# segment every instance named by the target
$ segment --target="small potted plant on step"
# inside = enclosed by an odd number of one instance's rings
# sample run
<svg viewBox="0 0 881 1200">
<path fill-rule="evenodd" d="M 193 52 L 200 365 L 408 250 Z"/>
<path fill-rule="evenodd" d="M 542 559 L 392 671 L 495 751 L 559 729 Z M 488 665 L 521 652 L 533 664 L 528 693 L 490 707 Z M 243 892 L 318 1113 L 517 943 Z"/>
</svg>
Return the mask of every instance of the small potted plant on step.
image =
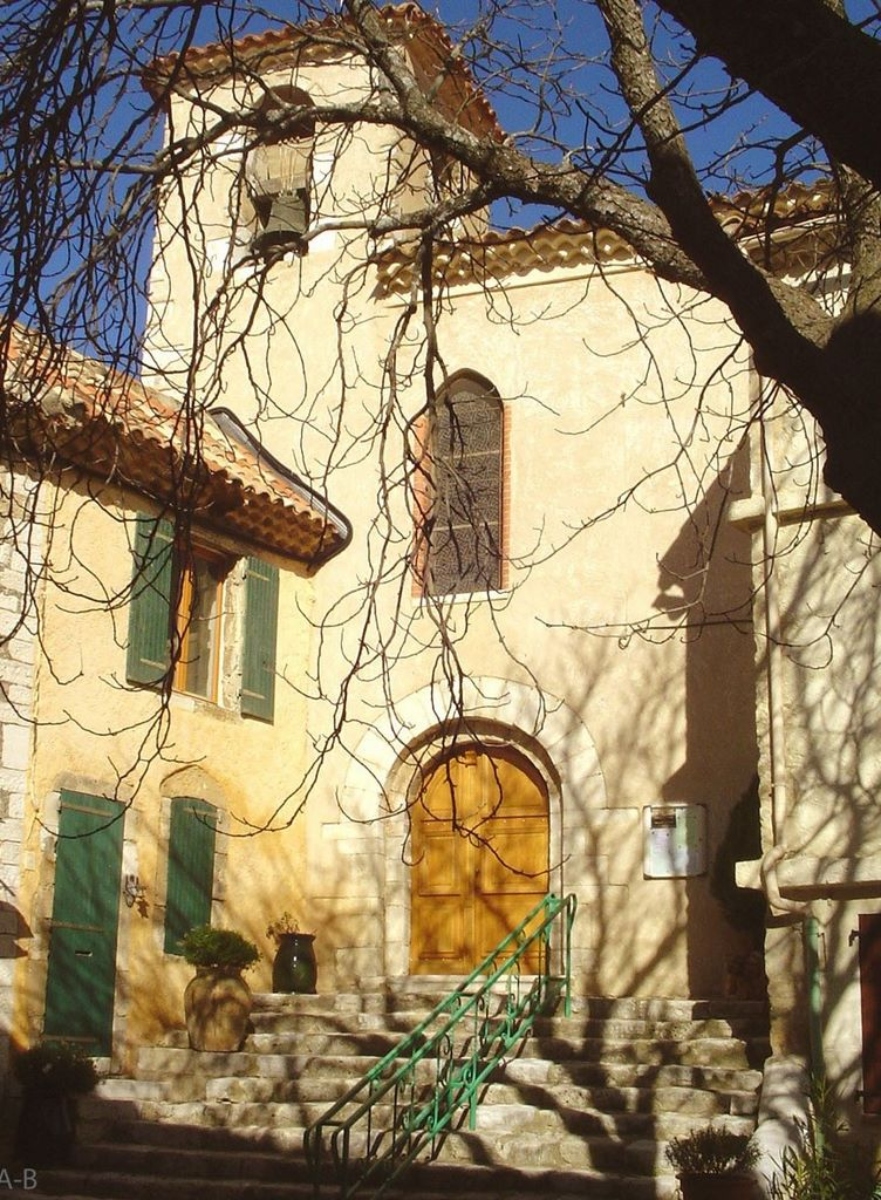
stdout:
<svg viewBox="0 0 881 1200">
<path fill-rule="evenodd" d="M 756 1181 L 752 1171 L 758 1157 L 758 1149 L 750 1137 L 732 1132 L 724 1128 L 710 1125 L 671 1141 L 666 1152 L 668 1160 L 677 1174 L 683 1200 L 753 1200 L 758 1195 Z"/>
<path fill-rule="evenodd" d="M 77 1111 L 76 1097 L 94 1090 L 99 1078 L 94 1063 L 80 1050 L 60 1041 L 38 1044 L 18 1054 L 14 1060 L 14 1072 L 23 1089 L 23 1097 L 15 1141 L 15 1155 L 17 1160 L 28 1165 L 45 1167 L 65 1164 L 69 1161 L 76 1138 Z"/>
<path fill-rule="evenodd" d="M 277 950 L 273 964 L 272 979 L 273 992 L 280 993 L 314 994 L 317 989 L 317 966 L 314 949 L 314 934 L 300 932 L 298 923 L 286 910 L 281 917 L 267 925 L 266 936 L 276 942 Z"/>
<path fill-rule="evenodd" d="M 261 958 L 257 947 L 238 932 L 205 925 L 190 930 L 180 942 L 187 962 L 196 967 L 196 977 L 189 982 L 184 995 L 185 1016 L 190 1045 L 193 1049 L 208 1051 L 235 1051 L 240 1049 L 247 1034 L 253 1001 L 250 990 L 241 973 Z"/>
</svg>

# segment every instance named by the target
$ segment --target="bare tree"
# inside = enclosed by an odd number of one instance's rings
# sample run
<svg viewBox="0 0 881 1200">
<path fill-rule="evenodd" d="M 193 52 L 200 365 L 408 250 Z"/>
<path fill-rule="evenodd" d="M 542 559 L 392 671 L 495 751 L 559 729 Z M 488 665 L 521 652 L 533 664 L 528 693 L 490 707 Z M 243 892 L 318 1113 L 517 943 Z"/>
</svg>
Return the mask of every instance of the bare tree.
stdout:
<svg viewBox="0 0 881 1200">
<path fill-rule="evenodd" d="M 368 0 L 347 0 L 345 21 L 334 12 L 334 34 L 361 48 L 386 81 L 367 104 L 314 114 L 319 121 L 384 123 L 466 166 L 471 186 L 409 216 L 409 224 L 439 238 L 454 216 L 491 201 L 540 204 L 547 220 L 566 215 L 618 233 L 665 279 L 707 291 L 727 304 L 764 374 L 782 383 L 819 422 L 826 441 L 828 478 L 875 530 L 881 529 L 881 508 L 873 450 L 878 435 L 877 372 L 878 220 L 876 139 L 869 125 L 877 108 L 878 12 L 876 3 L 854 4 L 851 15 L 822 0 L 767 4 L 738 0 L 722 5 L 670 0 L 659 11 L 639 0 L 601 0 L 572 12 L 551 6 L 541 21 L 513 0 L 476 5 L 473 19 L 454 29 L 447 60 L 437 62 L 435 80 L 416 79 L 396 54 L 392 35 Z M 276 14 L 296 24 L 321 21 L 331 12 L 312 4 L 278 5 L 274 14 L 255 4 L 16 0 L 5 10 L 6 40 L 0 88 L 4 117 L 2 157 L 3 307 L 8 317 L 36 324 L 53 340 L 84 341 L 105 359 L 137 367 L 138 296 L 142 295 L 154 187 L 175 177 L 201 152 L 195 140 L 218 146 L 230 124 L 218 113 L 199 140 L 184 135 L 159 148 L 157 127 L 167 93 L 179 86 L 187 48 L 198 41 L 232 42 Z M 816 272 L 847 269 L 846 299 L 834 314 L 824 305 L 814 271 L 809 282 L 783 282 L 773 268 L 773 241 L 785 219 L 780 196 L 798 182 L 822 191 L 824 236 Z M 520 126 L 501 137 L 432 104 L 433 90 L 465 66 L 491 102 Z M 140 77 L 153 59 L 179 56 L 152 96 L 140 90 Z M 255 110 L 249 125 L 257 133 L 266 122 Z M 707 54 L 723 65 L 707 73 Z"/>
<path fill-rule="evenodd" d="M 325 485 L 359 453 L 376 450 L 383 465 L 369 576 L 328 620 L 360 615 L 348 679 L 368 675 L 403 651 L 402 629 L 382 621 L 377 588 L 407 588 L 412 554 L 398 517 L 418 500 L 426 463 L 397 395 L 415 380 L 414 358 L 397 353 L 416 329 L 423 350 L 424 416 L 436 420 L 438 389 L 447 380 L 442 333 L 445 273 L 456 254 L 486 246 L 478 215 L 490 208 L 502 224 L 571 221 L 600 240 L 609 234 L 672 286 L 722 302 L 761 374 L 781 385 L 823 430 L 827 478 L 874 530 L 881 531 L 881 493 L 874 452 L 881 421 L 876 402 L 880 211 L 868 121 L 873 112 L 880 13 L 871 2 L 848 14 L 821 0 L 760 6 L 740 0 L 722 6 L 677 0 L 657 6 L 632 0 L 535 7 L 517 0 L 484 0 L 435 43 L 419 74 L 402 53 L 398 25 L 368 0 L 345 0 L 343 9 L 306 1 L 268 6 L 245 0 L 210 5 L 159 0 L 12 0 L 5 12 L 6 36 L 1 74 L 0 243 L 7 375 L 13 322 L 25 322 L 53 347 L 73 344 L 115 368 L 141 373 L 147 265 L 178 253 L 192 287 L 191 336 L 184 353 L 156 354 L 161 335 L 153 331 L 149 377 L 180 396 L 185 453 L 198 463 L 203 409 L 222 398 L 227 365 L 240 354 L 258 401 L 256 418 L 269 420 L 280 402 L 259 368 L 260 338 L 284 329 L 267 299 L 273 247 L 232 240 L 221 262 L 210 259 L 211 228 L 198 181 L 217 168 L 242 178 L 248 150 L 298 135 L 306 123 L 341 148 L 364 127 L 386 131 L 408 177 L 428 171 L 435 183 L 402 208 L 388 180 L 303 234 L 305 245 L 332 228 L 362 236 L 363 259 L 340 273 L 337 367 L 323 389 L 339 393 L 335 419 L 317 439 L 315 397 L 301 396 L 287 408 L 301 432 L 301 465 Z M 384 237 L 412 249 L 408 299 L 393 337 L 372 413 L 350 423 L 348 398 L 359 372 L 351 351 L 350 299 L 367 286 L 367 269 L 382 268 Z M 268 100 L 248 37 L 281 16 L 311 51 L 351 51 L 371 64 L 371 94 L 305 103 L 296 95 Z M 12 447 L 21 405 L 41 403 L 39 385 L 3 388 L 5 446 Z M 456 691 L 458 645 L 437 605 L 433 633 L 441 648 L 438 669 Z M 211 87 L 233 73 L 251 89 L 234 112 L 215 102 Z M 199 118 L 182 126 L 168 115 L 172 99 L 185 94 Z M 685 504 L 697 508 L 710 478 L 697 468 Z M 157 196 L 179 215 L 173 227 L 154 229 Z M 711 504 L 701 537 L 712 546 L 719 508 Z M 344 686 L 330 736 L 340 736 L 348 705 Z M 234 226 L 243 214 L 228 207 L 223 216 Z M 242 281 L 241 263 L 257 267 Z M 539 568 L 544 549 L 525 566 Z"/>
</svg>

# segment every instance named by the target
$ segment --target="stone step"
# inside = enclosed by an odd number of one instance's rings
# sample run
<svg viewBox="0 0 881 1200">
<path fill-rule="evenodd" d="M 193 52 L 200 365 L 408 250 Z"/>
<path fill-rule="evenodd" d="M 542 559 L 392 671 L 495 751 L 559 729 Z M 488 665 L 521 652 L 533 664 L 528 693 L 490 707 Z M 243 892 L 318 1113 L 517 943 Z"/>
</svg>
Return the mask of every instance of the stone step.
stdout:
<svg viewBox="0 0 881 1200">
<path fill-rule="evenodd" d="M 767 1039 L 767 1007 L 758 1002 L 736 1002 L 648 999 L 575 998 L 571 1016 L 564 1016 L 561 1009 L 553 1016 L 537 1018 L 535 1034 L 569 1037 L 572 1029 L 580 1036 L 599 1037 L 613 1041 L 647 1037 L 671 1040 L 698 1037 L 736 1037 L 744 1039 Z M 403 1037 L 427 1017 L 430 1001 L 445 999 L 448 993 L 411 996 L 393 991 L 356 996 L 342 995 L 312 996 L 257 994 L 252 1019 L 255 1032 L 329 1033 L 352 1034 L 375 1032 Z M 185 1034 L 180 1030 L 178 1045 L 185 1045 Z"/>
<path fill-rule="evenodd" d="M 551 1139 L 539 1133 L 525 1132 L 499 1132 L 493 1135 L 481 1130 L 452 1132 L 444 1141 L 437 1161 L 449 1164 L 468 1164 L 477 1163 L 487 1166 L 552 1170 L 585 1171 L 608 1176 L 655 1176 L 655 1161 L 663 1162 L 663 1155 L 655 1143 L 629 1142 L 607 1137 L 581 1137 L 573 1135 Z"/>
<path fill-rule="evenodd" d="M 248 1034 L 241 1053 L 299 1055 L 311 1054 L 320 1055 L 359 1055 L 380 1058 L 396 1048 L 403 1038 L 398 1034 L 377 1030 L 352 1031 L 322 1028 L 310 1031 L 291 1030 L 276 1032 L 255 1032 Z M 189 1050 L 186 1033 L 182 1031 L 175 1031 L 167 1036 L 165 1049 Z"/>
<path fill-rule="evenodd" d="M 302 1156 L 277 1152 L 270 1148 L 262 1152 L 239 1140 L 236 1154 L 218 1154 L 212 1147 L 174 1146 L 165 1141 L 155 1144 L 112 1142 L 93 1143 L 77 1147 L 76 1166 L 85 1171 L 161 1178 L 164 1182 L 167 1178 L 236 1179 L 251 1182 L 274 1182 L 285 1183 L 307 1179 L 308 1172 Z M 162 1145 L 161 1157 L 156 1154 L 156 1144 Z"/>
<path fill-rule="evenodd" d="M 254 1076 L 278 1079 L 301 1078 L 309 1073 L 330 1077 L 337 1076 L 358 1077 L 370 1069 L 377 1061 L 377 1056 L 368 1054 L 344 1055 L 313 1053 L 307 1054 L 259 1053 L 251 1049 L 234 1053 L 196 1052 L 185 1048 L 163 1047 L 150 1047 L 139 1050 L 137 1061 L 137 1078 L 146 1081 L 161 1081 L 177 1075 L 188 1073 L 204 1078 L 227 1076 Z"/>
<path fill-rule="evenodd" d="M 551 1141 L 571 1135 L 583 1138 L 651 1139 L 662 1142 L 685 1134 L 698 1122 L 724 1117 L 726 1124 L 751 1133 L 755 1115 L 726 1103 L 711 1104 L 707 1098 L 684 1089 L 674 1099 L 678 1107 L 665 1107 L 650 1093 L 632 1096 L 629 1107 L 622 1104 L 620 1096 L 612 1095 L 613 1104 L 604 1104 L 605 1094 L 553 1090 L 537 1095 L 503 1084 L 490 1084 L 477 1114 L 477 1132 L 491 1134 L 516 1131 L 539 1132 Z M 126 1129 L 137 1119 L 142 1128 L 185 1129 L 192 1140 L 194 1130 L 227 1130 L 248 1144 L 264 1142 L 274 1149 L 300 1150 L 304 1129 L 325 1115 L 330 1099 L 325 1096 L 319 1100 L 277 1101 L 210 1099 L 206 1101 L 175 1103 L 150 1101 L 126 1106 L 126 1113 L 87 1110 L 81 1119 L 83 1131 L 102 1136 L 127 1119 Z M 379 1129 L 390 1123 L 391 1109 L 378 1104 L 372 1118 Z"/>
<path fill-rule="evenodd" d="M 487 1097 L 495 1103 L 517 1103 L 525 1101 L 539 1107 L 551 1104 L 618 1112 L 651 1113 L 662 1111 L 708 1116 L 726 1114 L 746 1116 L 754 1112 L 755 1091 L 745 1088 L 738 1093 L 730 1087 L 716 1091 L 684 1085 L 631 1087 L 581 1086 L 562 1073 L 554 1083 L 546 1078 L 538 1085 L 528 1067 L 544 1065 L 537 1060 L 509 1064 L 496 1073 Z M 357 1078 L 310 1076 L 292 1080 L 276 1080 L 252 1076 L 205 1079 L 201 1093 L 209 1101 L 266 1104 L 276 1102 L 334 1103 L 358 1082 Z M 143 1096 L 144 1101 L 166 1098 L 150 1094 Z M 175 1086 L 175 1098 L 180 1099 L 179 1088 Z"/>
<path fill-rule="evenodd" d="M 610 1042 L 635 1039 L 658 1038 L 662 1040 L 701 1038 L 736 1038 L 746 1040 L 767 1038 L 767 1026 L 763 1027 L 749 1018 L 741 1019 L 721 1016 L 683 1020 L 654 1020 L 638 1018 L 606 1018 L 587 1016 L 583 1018 L 557 1016 L 550 1018 L 538 1018 L 535 1023 L 533 1037 L 541 1038 L 548 1036 L 601 1038 Z"/>
<path fill-rule="evenodd" d="M 391 1050 L 420 1024 L 420 1013 L 408 1014 L 407 1020 L 390 1024 L 382 1014 L 357 1012 L 351 1020 L 341 1021 L 337 1013 L 274 1012 L 253 1015 L 253 1031 L 246 1043 L 246 1048 L 263 1052 L 298 1053 L 383 1055 Z M 650 1043 L 667 1046 L 706 1042 L 735 1042 L 741 1045 L 747 1058 L 752 1060 L 754 1046 L 763 1059 L 768 1054 L 767 1035 L 758 1030 L 753 1032 L 742 1023 L 716 1018 L 704 1020 L 659 1022 L 631 1019 L 615 1020 L 558 1018 L 537 1021 L 529 1043 L 568 1043 L 577 1048 L 609 1048 Z M 472 1028 L 467 1019 L 460 1028 L 463 1041 L 472 1034 Z M 182 1034 L 176 1047 L 187 1048 Z"/>
<path fill-rule="evenodd" d="M 727 1038 L 696 1038 L 687 1041 L 645 1038 L 610 1042 L 603 1038 L 547 1037 L 529 1043 L 529 1052 L 540 1051 L 542 1057 L 560 1061 L 575 1059 L 593 1063 L 643 1065 L 674 1065 L 748 1070 L 752 1065 L 743 1042 Z"/>
<path fill-rule="evenodd" d="M 303 1128 L 269 1128 L 261 1125 L 249 1126 L 239 1123 L 224 1125 L 200 1125 L 175 1122 L 161 1122 L 131 1114 L 106 1125 L 99 1136 L 83 1145 L 102 1145 L 133 1144 L 151 1148 L 168 1147 L 212 1153 L 221 1156 L 250 1152 L 280 1154 L 300 1160 L 303 1155 Z"/>
<path fill-rule="evenodd" d="M 572 1002 L 572 1016 L 576 1017 L 582 1014 L 603 1019 L 633 1019 L 659 1021 L 673 1021 L 736 1017 L 740 1019 L 748 1018 L 760 1023 L 767 1023 L 767 1004 L 763 1001 L 637 997 L 610 998 L 606 997 L 576 996 Z"/>
<path fill-rule="evenodd" d="M 674 1111 L 692 1110 L 696 1113 L 729 1112 L 739 1116 L 754 1113 L 761 1074 L 753 1070 L 671 1064 L 591 1063 L 576 1058 L 559 1061 L 523 1057 L 501 1065 L 493 1080 L 508 1085 L 511 1098 L 527 1096 L 533 1104 L 546 1104 L 551 1094 L 577 1097 L 588 1107 L 655 1112 L 668 1103 Z M 192 1052 L 150 1051 L 152 1079 L 107 1079 L 93 1096 L 81 1101 L 84 1111 L 115 1101 L 139 1105 L 184 1103 L 201 1100 L 243 1103 L 303 1102 L 328 1105 L 343 1096 L 373 1063 L 373 1059 L 317 1058 L 304 1062 L 283 1056 L 223 1055 L 198 1055 L 190 1062 Z M 434 1066 L 426 1062 L 422 1077 L 430 1079 Z"/>
<path fill-rule="evenodd" d="M 671 1063 L 656 1065 L 624 1063 L 586 1063 L 580 1060 L 557 1062 L 547 1060 L 521 1059 L 509 1064 L 506 1069 L 514 1078 L 555 1085 L 569 1082 L 582 1086 L 605 1086 L 647 1089 L 662 1087 L 685 1087 L 719 1093 L 733 1093 L 754 1092 L 761 1084 L 761 1072 L 751 1069 L 693 1066 Z"/>
<path fill-rule="evenodd" d="M 691 1000 L 686 999 L 574 997 L 567 1017 L 562 1001 L 558 1003 L 554 1013 L 538 1019 L 670 1022 L 720 1020 L 761 1028 L 767 1021 L 767 1005 L 757 1001 Z M 276 1015 L 318 1015 L 344 1021 L 377 1017 L 393 1023 L 405 1023 L 412 1019 L 424 1019 L 435 1005 L 448 1000 L 450 992 L 408 994 L 397 989 L 382 993 L 301 995 L 297 994 L 253 993 L 253 1015 L 258 1017 Z M 489 1005 L 504 1006 L 509 998 L 507 992 L 499 991 Z"/>
<path fill-rule="evenodd" d="M 476 1132 L 486 1134 L 501 1134 L 538 1133 L 549 1136 L 555 1142 L 572 1135 L 583 1139 L 602 1138 L 624 1141 L 648 1139 L 656 1143 L 665 1143 L 690 1132 L 696 1126 L 692 1114 L 607 1112 L 555 1103 L 544 1108 L 522 1102 L 496 1103 L 494 1090 L 490 1087 L 476 1114 Z M 734 1132 L 751 1134 L 755 1123 L 750 1118 L 726 1116 L 718 1122 Z"/>
<path fill-rule="evenodd" d="M 612 1039 L 602 1036 L 588 1036 L 570 1029 L 566 1035 L 529 1038 L 526 1052 L 540 1052 L 542 1056 L 557 1059 L 579 1058 L 591 1062 L 708 1065 L 747 1069 L 755 1064 L 755 1056 L 743 1041 L 726 1036 L 678 1038 L 649 1037 Z M 236 1057 L 245 1067 L 244 1056 L 279 1057 L 303 1060 L 309 1058 L 355 1057 L 379 1059 L 395 1049 L 401 1039 L 375 1030 L 356 1033 L 337 1031 L 292 1032 L 252 1033 Z M 189 1050 L 185 1045 L 173 1045 L 156 1049 L 193 1055 L 193 1068 L 209 1072 L 219 1056 Z M 151 1066 L 151 1055 L 148 1051 L 145 1057 L 139 1056 L 139 1074 L 162 1068 Z"/>
<path fill-rule="evenodd" d="M 425 976 L 393 981 L 369 981 L 364 990 L 357 993 L 328 993 L 312 995 L 294 995 L 271 993 L 254 993 L 254 1013 L 323 1012 L 343 1016 L 360 1013 L 384 1014 L 388 1015 L 406 1013 L 423 1017 L 437 1004 L 447 999 L 456 981 L 450 978 Z M 707 999 L 608 997 L 574 996 L 571 1005 L 572 1018 L 586 1017 L 604 1020 L 685 1021 L 717 1019 L 752 1022 L 758 1030 L 767 1029 L 767 1004 L 762 1001 Z M 493 991 L 501 1000 L 508 992 L 504 986 L 497 986 Z M 557 1011 L 562 1015 L 562 1002 Z"/>
<path fill-rule="evenodd" d="M 666 1141 L 684 1134 L 695 1126 L 695 1116 L 690 1113 L 644 1113 L 610 1112 L 555 1104 L 542 1108 L 523 1102 L 495 1103 L 492 1091 L 478 1109 L 476 1133 L 492 1138 L 501 1135 L 540 1134 L 556 1148 L 565 1138 L 574 1137 L 581 1140 L 616 1138 L 620 1140 L 650 1138 L 655 1141 Z M 297 1151 L 302 1145 L 304 1129 L 320 1119 L 327 1110 L 326 1103 L 209 1103 L 145 1103 L 137 1108 L 138 1119 L 167 1127 L 225 1129 L 241 1136 L 242 1141 L 251 1144 L 265 1134 L 270 1146 Z M 374 1127 L 381 1130 L 391 1124 L 391 1108 L 379 1105 L 373 1112 Z M 750 1117 L 733 1117 L 723 1113 L 726 1124 L 743 1132 L 751 1133 L 754 1123 Z"/>
<path fill-rule="evenodd" d="M 313 1183 L 303 1155 L 291 1150 L 284 1154 L 255 1148 L 246 1138 L 233 1137 L 220 1154 L 221 1145 L 179 1146 L 167 1138 L 157 1137 L 146 1143 L 104 1142 L 78 1148 L 76 1167 L 56 1172 L 40 1172 L 40 1186 L 55 1194 L 68 1195 L 66 1188 L 95 1196 L 115 1195 L 120 1181 L 126 1181 L 127 1195 L 148 1196 L 147 1185 L 152 1183 L 153 1195 L 196 1196 L 200 1185 L 205 1195 L 269 1196 L 274 1185 L 280 1198 L 299 1194 L 298 1189 Z M 611 1137 L 587 1138 L 571 1135 L 550 1144 L 546 1138 L 518 1130 L 502 1130 L 494 1137 L 486 1130 L 454 1133 L 445 1138 L 437 1162 L 416 1169 L 416 1176 L 423 1181 L 417 1193 L 412 1174 L 404 1190 L 406 1195 L 424 1195 L 423 1187 L 449 1195 L 441 1186 L 441 1179 L 452 1180 L 456 1169 L 465 1169 L 464 1186 L 469 1187 L 476 1167 L 484 1185 L 491 1181 L 487 1168 L 494 1168 L 493 1194 L 502 1186 L 500 1173 L 522 1190 L 543 1171 L 547 1180 L 553 1171 L 554 1189 L 576 1183 L 608 1181 L 611 1175 L 635 1182 L 642 1177 L 667 1185 L 658 1194 L 673 1188 L 669 1170 L 663 1168 L 663 1145 L 651 1140 L 624 1142 Z M 47 1187 L 47 1177 L 56 1185 L 64 1182 L 64 1188 Z"/>
<path fill-rule="evenodd" d="M 767 1043 L 767 1018 L 762 1004 L 669 1000 L 613 1000 L 588 998 L 575 1001 L 572 1017 L 542 1016 L 518 1056 L 500 1065 L 486 1086 L 473 1131 L 463 1124 L 445 1135 L 436 1162 L 415 1172 L 393 1197 L 519 1200 L 536 1193 L 548 1200 L 666 1200 L 677 1192 L 665 1155 L 666 1143 L 713 1118 L 748 1134 L 754 1126 L 761 1064 Z M 169 1196 L 173 1199 L 299 1200 L 313 1194 L 303 1161 L 303 1132 L 421 1020 L 438 982 L 429 979 L 350 996 L 257 996 L 251 1034 L 239 1054 L 207 1054 L 190 1051 L 182 1031 L 168 1045 L 140 1050 L 135 1079 L 110 1078 L 80 1104 L 81 1128 L 92 1144 L 84 1146 L 76 1170 L 47 1176 L 45 1195 L 134 1200 Z M 427 1062 L 422 1069 L 428 1078 L 435 1068 Z"/>
<path fill-rule="evenodd" d="M 552 1108 L 559 1111 L 582 1112 L 588 1114 L 600 1113 L 617 1121 L 636 1117 L 648 1120 L 659 1120 L 665 1116 L 713 1119 L 720 1117 L 754 1118 L 755 1098 L 749 1093 L 742 1093 L 743 1104 L 731 1102 L 733 1098 L 725 1094 L 685 1088 L 639 1089 L 588 1088 L 566 1085 L 543 1088 L 505 1083 L 491 1083 L 483 1102 L 501 1105 L 528 1104 L 537 1109 Z"/>
<path fill-rule="evenodd" d="M 345 1015 L 334 1011 L 254 1011 L 251 1015 L 251 1024 L 256 1034 L 294 1034 L 305 1036 L 318 1033 L 330 1035 L 336 1033 L 355 1035 L 375 1033 L 399 1040 L 409 1035 L 425 1018 L 425 1013 L 408 1011 L 400 1014 L 388 1014 L 377 1012 L 359 1012 Z"/>
<path fill-rule="evenodd" d="M 447 1200 L 454 1194 L 458 1200 L 521 1200 L 532 1195 L 547 1200 L 673 1200 L 678 1190 L 674 1179 L 621 1176 L 613 1179 L 594 1171 L 546 1171 L 539 1169 L 515 1171 L 507 1167 L 435 1163 L 425 1168 L 415 1167 L 401 1186 L 385 1193 L 389 1200 Z M 224 1180 L 181 1177 L 158 1184 L 154 1178 L 127 1172 L 92 1172 L 74 1168 L 38 1172 L 37 1187 L 27 1193 L 33 1196 L 54 1196 L 74 1200 L 156 1200 L 157 1194 L 172 1200 L 204 1200 L 208 1197 L 234 1200 L 317 1200 L 334 1200 L 339 1191 L 333 1184 L 326 1185 L 316 1194 L 313 1183 L 305 1178 L 267 1183 L 253 1182 L 241 1177 Z"/>
<path fill-rule="evenodd" d="M 626 1141 L 611 1136 L 585 1137 L 573 1132 L 550 1143 L 538 1131 L 522 1129 L 515 1124 L 512 1128 L 483 1128 L 450 1134 L 444 1141 L 437 1160 L 442 1163 L 489 1164 L 512 1167 L 536 1167 L 605 1171 L 631 1168 L 634 1175 L 639 1174 L 641 1165 L 648 1161 L 653 1169 L 659 1152 L 657 1144 L 650 1139 Z M 238 1179 L 254 1182 L 289 1182 L 309 1176 L 302 1156 L 292 1151 L 284 1154 L 252 1149 L 246 1139 L 239 1139 L 234 1153 L 219 1154 L 207 1148 L 165 1147 L 158 1161 L 155 1147 L 111 1142 L 96 1143 L 79 1148 L 77 1166 L 84 1170 L 114 1174 L 148 1175 L 164 1182 L 167 1178 Z M 492 1114 L 487 1114 L 487 1124 L 492 1124 Z"/>
<path fill-rule="evenodd" d="M 213 1179 L 181 1177 L 158 1180 L 150 1175 L 138 1175 L 125 1171 L 96 1171 L 70 1168 L 63 1170 L 39 1171 L 37 1189 L 29 1192 L 29 1196 L 55 1195 L 70 1200 L 75 1196 L 96 1200 L 154 1200 L 161 1195 L 164 1200 L 205 1200 L 209 1196 L 214 1200 L 304 1200 L 314 1195 L 313 1186 L 307 1179 L 289 1183 L 256 1181 L 238 1177 Z"/>
</svg>

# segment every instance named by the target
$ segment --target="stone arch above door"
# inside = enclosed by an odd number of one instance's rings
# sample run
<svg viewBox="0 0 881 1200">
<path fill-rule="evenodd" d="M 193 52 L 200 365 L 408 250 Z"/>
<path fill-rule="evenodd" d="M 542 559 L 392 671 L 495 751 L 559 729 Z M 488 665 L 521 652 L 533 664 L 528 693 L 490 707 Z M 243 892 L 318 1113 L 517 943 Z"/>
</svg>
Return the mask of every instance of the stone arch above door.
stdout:
<svg viewBox="0 0 881 1200">
<path fill-rule="evenodd" d="M 551 848 L 551 890 L 583 893 L 587 874 L 581 867 L 580 830 L 566 831 L 566 811 L 589 812 L 600 818 L 609 805 L 596 747 L 579 714 L 562 700 L 524 684 L 485 675 L 465 680 L 458 705 L 445 686 L 427 686 L 409 694 L 363 736 L 353 755 L 339 800 L 344 812 L 359 823 L 365 842 L 370 841 L 383 891 L 376 901 L 382 907 L 384 927 L 384 973 L 391 977 L 407 974 L 409 959 L 409 874 L 406 851 L 408 829 L 407 802 L 420 767 L 457 736 L 511 745 L 527 756 L 546 781 L 550 802 Z"/>
</svg>

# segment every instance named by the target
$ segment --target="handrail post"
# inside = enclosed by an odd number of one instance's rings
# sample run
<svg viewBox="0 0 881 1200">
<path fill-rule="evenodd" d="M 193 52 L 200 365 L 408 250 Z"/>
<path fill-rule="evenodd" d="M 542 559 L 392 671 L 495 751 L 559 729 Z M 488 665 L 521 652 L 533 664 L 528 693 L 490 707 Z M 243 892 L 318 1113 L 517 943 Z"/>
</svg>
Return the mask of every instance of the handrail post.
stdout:
<svg viewBox="0 0 881 1200">
<path fill-rule="evenodd" d="M 564 1013 L 568 1019 L 572 1014 L 572 944 L 571 933 L 574 922 L 577 905 L 577 898 L 573 893 L 566 897 L 563 922 L 564 932 L 564 986 L 565 990 Z"/>
<path fill-rule="evenodd" d="M 572 965 L 571 932 L 578 901 L 574 893 L 562 898 L 549 893 L 446 999 L 442 1001 L 394 1049 L 389 1051 L 305 1133 L 305 1145 L 315 1173 L 315 1192 L 319 1192 L 324 1132 L 330 1130 L 330 1149 L 341 1197 L 346 1200 L 371 1182 L 378 1198 L 421 1152 L 436 1157 L 457 1116 L 467 1115 L 470 1130 L 476 1129 L 481 1090 L 490 1081 L 493 1071 L 532 1030 L 537 1018 L 550 1010 L 552 1003 L 559 1000 L 561 981 L 567 1016 L 572 1012 Z M 367 1121 L 364 1167 L 353 1171 L 351 1133 L 358 1122 Z M 392 1092 L 392 1128 L 388 1130 L 378 1122 L 374 1136 L 374 1107 Z M 416 1080 L 419 1065 L 434 1058 L 434 1077 L 429 1096 Z M 522 971 L 527 956 L 538 954 L 538 972 L 528 989 Z M 553 972 L 556 956 L 551 938 L 551 927 L 557 928 L 561 980 Z M 464 1048 L 460 1036 L 467 1034 Z"/>
</svg>

